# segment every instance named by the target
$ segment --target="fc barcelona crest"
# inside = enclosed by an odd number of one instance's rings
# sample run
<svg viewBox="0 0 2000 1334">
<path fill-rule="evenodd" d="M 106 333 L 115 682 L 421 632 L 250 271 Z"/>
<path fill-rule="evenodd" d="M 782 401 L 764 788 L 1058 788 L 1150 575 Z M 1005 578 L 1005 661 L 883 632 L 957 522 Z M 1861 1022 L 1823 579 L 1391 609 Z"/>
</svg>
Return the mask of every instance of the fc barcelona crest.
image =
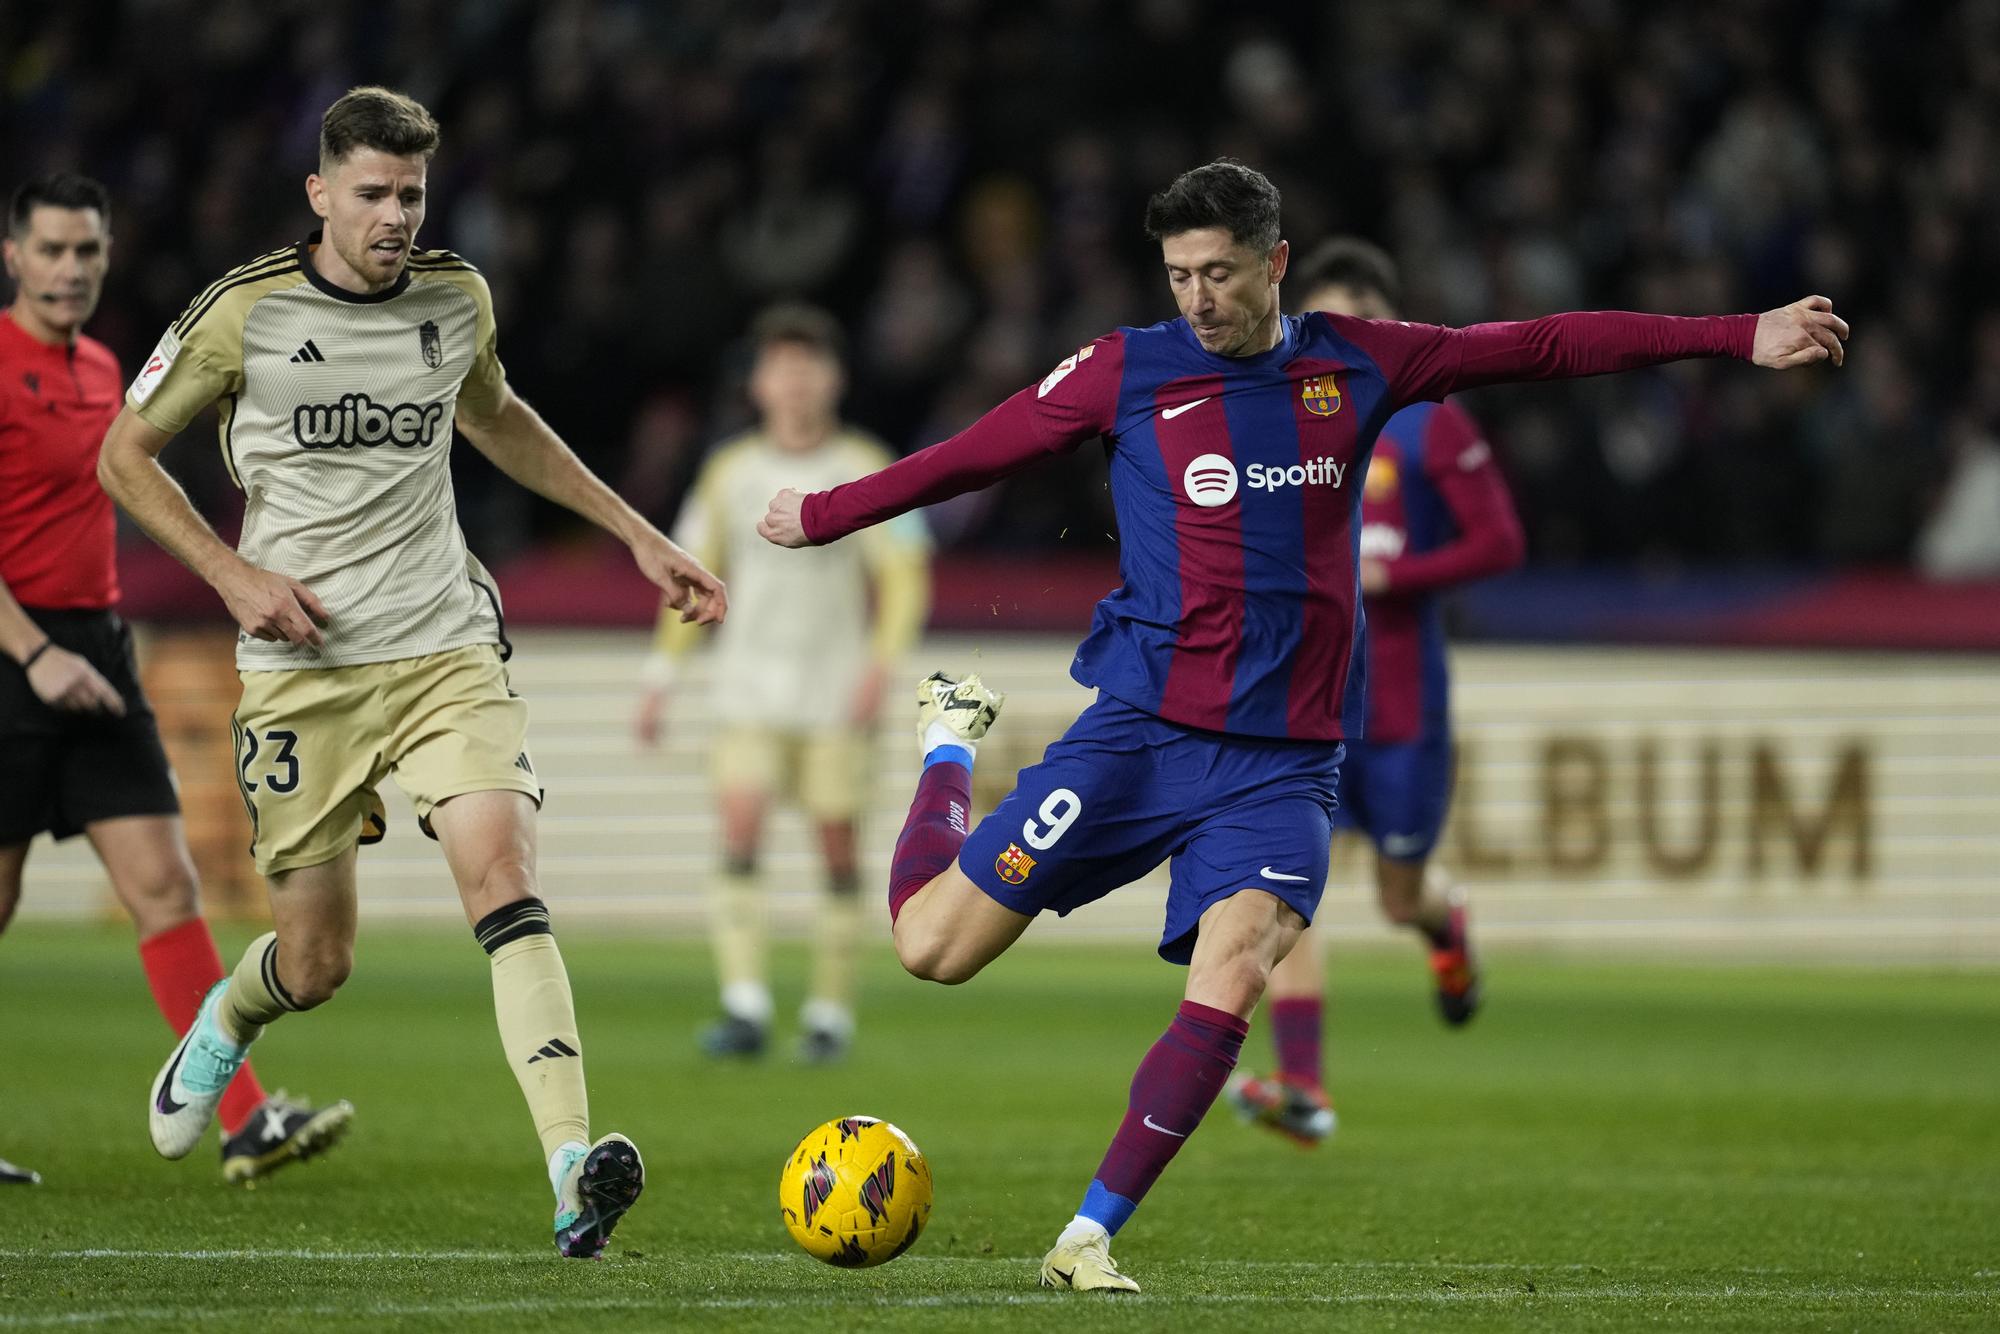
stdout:
<svg viewBox="0 0 2000 1334">
<path fill-rule="evenodd" d="M 1011 843 L 996 859 L 995 871 L 1005 883 L 1018 885 L 1024 883 L 1037 862 L 1016 844 Z"/>
<path fill-rule="evenodd" d="M 1335 376 L 1330 374 L 1306 378 L 1302 383 L 1302 400 L 1307 410 L 1315 415 L 1330 416 L 1337 413 L 1341 406 L 1341 395 Z"/>
<path fill-rule="evenodd" d="M 426 320 L 419 327 L 420 346 L 423 359 L 427 366 L 433 369 L 439 368 L 443 362 L 443 357 L 440 332 L 435 322 Z"/>
</svg>

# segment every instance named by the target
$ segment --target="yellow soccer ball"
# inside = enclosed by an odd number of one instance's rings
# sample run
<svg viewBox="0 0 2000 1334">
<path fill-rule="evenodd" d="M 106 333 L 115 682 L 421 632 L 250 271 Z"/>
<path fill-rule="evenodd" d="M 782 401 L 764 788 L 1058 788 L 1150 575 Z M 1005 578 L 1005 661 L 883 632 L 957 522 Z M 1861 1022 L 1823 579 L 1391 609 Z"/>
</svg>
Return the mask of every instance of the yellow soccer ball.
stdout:
<svg viewBox="0 0 2000 1334">
<path fill-rule="evenodd" d="M 903 1254 L 917 1241 L 932 1208 L 932 1181 L 926 1160 L 910 1138 L 894 1125 L 872 1117 L 852 1116 L 831 1121 L 809 1132 L 786 1162 L 779 1183 L 780 1213 L 791 1236 L 813 1257 L 839 1267 L 862 1268 L 882 1264 Z"/>
</svg>

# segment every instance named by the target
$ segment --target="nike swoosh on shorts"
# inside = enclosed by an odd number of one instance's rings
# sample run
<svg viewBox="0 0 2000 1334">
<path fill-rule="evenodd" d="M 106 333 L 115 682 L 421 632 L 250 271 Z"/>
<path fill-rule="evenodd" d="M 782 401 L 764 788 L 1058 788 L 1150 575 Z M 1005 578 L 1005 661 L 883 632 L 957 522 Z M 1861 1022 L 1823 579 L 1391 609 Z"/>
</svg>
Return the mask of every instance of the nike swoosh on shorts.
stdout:
<svg viewBox="0 0 2000 1334">
<path fill-rule="evenodd" d="M 1277 881 L 1298 882 L 1302 883 L 1308 881 L 1309 877 L 1278 872 L 1267 866 L 1261 869 L 1259 873 L 1261 877 Z"/>
</svg>

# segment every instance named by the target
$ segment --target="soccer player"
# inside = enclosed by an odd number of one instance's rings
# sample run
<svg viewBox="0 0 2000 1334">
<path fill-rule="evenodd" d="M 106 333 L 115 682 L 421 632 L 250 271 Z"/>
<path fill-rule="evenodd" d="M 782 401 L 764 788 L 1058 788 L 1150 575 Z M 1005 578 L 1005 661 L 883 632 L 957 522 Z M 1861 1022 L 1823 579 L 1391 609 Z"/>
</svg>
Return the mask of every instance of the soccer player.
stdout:
<svg viewBox="0 0 2000 1334">
<path fill-rule="evenodd" d="M 917 515 L 868 532 L 861 542 L 814 560 L 760 541 L 753 526 L 763 501 L 780 488 L 825 489 L 879 470 L 894 458 L 879 442 L 839 421 L 845 379 L 840 328 L 828 313 L 790 303 L 765 311 L 754 324 L 749 392 L 759 414 L 758 427 L 723 444 L 700 470 L 677 537 L 696 557 L 734 585 L 734 615 L 716 635 L 708 712 L 723 728 L 710 753 L 723 836 L 723 865 L 711 889 L 711 933 L 724 1015 L 701 1034 L 704 1048 L 717 1057 L 760 1055 L 775 1010 L 767 978 L 765 900 L 755 875 L 763 826 L 773 794 L 792 789 L 816 830 L 827 879 L 812 937 L 815 961 L 810 992 L 801 1013 L 800 1058 L 812 1063 L 839 1059 L 854 1036 L 855 954 L 861 919 L 856 823 L 869 789 L 874 728 L 886 676 L 921 631 L 928 600 L 927 536 Z M 656 742 L 679 659 L 697 637 L 677 616 L 662 616 L 635 726 L 642 745 Z M 799 712 L 798 700 L 826 694 L 841 703 L 834 719 Z"/>
<path fill-rule="evenodd" d="M 361 87 L 337 99 L 323 117 L 318 168 L 305 190 L 324 230 L 227 273 L 195 298 L 142 366 L 105 441 L 98 469 L 109 492 L 152 536 L 213 586 L 239 624 L 238 780 L 253 820 L 255 863 L 268 880 L 275 925 L 212 991 L 152 1085 L 148 1127 L 162 1156 L 183 1157 L 213 1113 L 218 1097 L 265 1025 L 328 1000 L 353 967 L 357 848 L 385 830 L 378 786 L 392 771 L 446 859 L 478 943 L 489 953 L 501 1044 L 534 1118 L 556 1203 L 554 1242 L 563 1256 L 595 1256 L 644 1185 L 640 1154 L 621 1134 L 590 1139 L 582 1053 L 568 982 L 535 871 L 535 823 L 541 788 L 525 743 L 527 707 L 507 686 L 508 645 L 498 595 L 457 525 L 448 463 L 454 425 L 507 475 L 618 535 L 670 604 L 707 623 L 725 614 L 723 587 L 598 480 L 505 381 L 488 287 L 474 267 L 450 251 L 414 249 L 439 128 L 421 104 L 385 88 Z M 219 404 L 223 456 L 248 497 L 239 550 L 222 543 L 158 464 L 157 454 L 208 405 Z"/>
<path fill-rule="evenodd" d="M 1451 1026 L 1465 1025 L 1479 1006 L 1479 985 L 1462 896 L 1430 859 L 1449 808 L 1452 773 L 1447 667 L 1438 592 L 1517 566 L 1526 546 L 1509 493 L 1476 423 L 1449 401 L 1405 406 L 1384 425 L 1363 477 L 1358 579 L 1366 610 L 1368 702 L 1364 740 L 1348 740 L 1334 828 L 1362 831 L 1375 846 L 1378 901 L 1389 921 L 1415 929 L 1428 947 L 1440 1013 Z M 1270 975 L 1268 1009 L 1279 1065 L 1276 1075 L 1231 1085 L 1230 1097 L 1240 1114 L 1310 1147 L 1332 1134 L 1336 1120 L 1323 1087 L 1323 972 L 1316 931 L 1309 928 Z M 1374 320 L 1398 318 L 1399 280 L 1390 256 L 1365 240 L 1344 237 L 1328 240 L 1306 258 L 1297 277 L 1306 310 Z"/>
<path fill-rule="evenodd" d="M 1159 953 L 1188 967 L 1184 1005 L 1137 1070 L 1124 1119 L 1077 1212 L 1041 1266 L 1045 1285 L 1136 1291 L 1110 1260 L 1108 1244 L 1223 1089 L 1271 971 L 1308 924 L 1324 885 L 1343 739 L 1359 736 L 1367 703 L 1357 564 L 1359 486 L 1376 436 L 1397 408 L 1482 384 L 1603 373 L 1687 357 L 1732 356 L 1779 368 L 1841 358 L 1846 326 L 1818 296 L 1760 315 L 1684 319 L 1603 311 L 1457 329 L 1281 311 L 1277 294 L 1289 262 L 1275 187 L 1252 168 L 1222 160 L 1187 172 L 1148 202 L 1146 229 L 1157 240 L 1181 318 L 1101 336 L 959 434 L 843 488 L 774 496 L 759 530 L 780 546 L 822 545 L 916 507 L 984 486 L 1093 438 L 1105 440 L 1120 535 L 1122 586 L 1101 602 L 1071 673 L 1100 696 L 968 837 L 971 763 L 1002 699 L 975 678 L 932 677 L 918 687 L 924 769 L 892 863 L 889 896 L 898 958 L 917 977 L 962 984 L 1009 947 L 1044 908 L 1064 914 L 1171 860 L 1171 884 Z"/>
<path fill-rule="evenodd" d="M 177 1034 L 192 1021 L 202 994 L 223 977 L 222 962 L 199 908 L 197 874 L 186 842 L 174 779 L 133 660 L 130 631 L 118 616 L 114 510 L 94 476 L 99 444 L 118 407 L 122 379 L 113 353 L 81 332 L 100 298 L 110 257 L 109 196 L 101 184 L 80 175 L 54 172 L 23 184 L 12 197 L 4 243 L 5 269 L 17 288 L 10 308 L 0 315 L 0 656 L 0 932 L 16 909 L 32 837 L 46 830 L 59 839 L 85 833 L 138 931 L 140 959 L 161 1014 Z M 244 1182 L 330 1147 L 345 1130 L 354 1109 L 344 1100 L 320 1109 L 264 1092 L 247 1063 L 223 1093 L 219 1104 L 224 1178 Z M 0 1180 L 34 1180 L 29 1173 L 0 1163 Z"/>
</svg>

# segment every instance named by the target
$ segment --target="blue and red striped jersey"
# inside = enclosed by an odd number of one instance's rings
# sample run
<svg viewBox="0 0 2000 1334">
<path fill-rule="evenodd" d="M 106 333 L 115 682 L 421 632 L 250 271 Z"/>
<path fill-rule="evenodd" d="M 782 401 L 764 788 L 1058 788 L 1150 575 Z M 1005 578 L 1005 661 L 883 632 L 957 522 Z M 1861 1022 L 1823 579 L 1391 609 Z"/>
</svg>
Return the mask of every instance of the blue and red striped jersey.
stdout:
<svg viewBox="0 0 2000 1334">
<path fill-rule="evenodd" d="M 1750 356 L 1756 315 L 1692 319 L 1599 312 L 1458 329 L 1315 314 L 1283 318 L 1276 346 L 1253 356 L 1225 357 L 1204 350 L 1184 320 L 1116 331 L 1088 345 L 959 434 L 861 480 L 805 497 L 800 518 L 809 541 L 825 543 L 918 506 L 993 483 L 1044 457 L 1102 437 L 1120 530 L 1122 584 L 1101 602 L 1071 670 L 1076 680 L 1171 722 L 1238 735 L 1331 741 L 1363 735 L 1367 670 L 1357 582 L 1360 483 L 1377 436 L 1398 407 L 1480 384 L 1602 373 L 1688 356 Z"/>
<path fill-rule="evenodd" d="M 1525 538 L 1490 447 L 1469 415 L 1452 402 L 1412 404 L 1393 415 L 1378 437 L 1362 486 L 1360 557 L 1382 563 L 1389 587 L 1363 598 L 1368 628 L 1369 704 L 1365 736 L 1375 743 L 1409 742 L 1448 724 L 1448 669 L 1439 593 L 1453 586 L 1500 572 L 1520 563 Z"/>
</svg>

